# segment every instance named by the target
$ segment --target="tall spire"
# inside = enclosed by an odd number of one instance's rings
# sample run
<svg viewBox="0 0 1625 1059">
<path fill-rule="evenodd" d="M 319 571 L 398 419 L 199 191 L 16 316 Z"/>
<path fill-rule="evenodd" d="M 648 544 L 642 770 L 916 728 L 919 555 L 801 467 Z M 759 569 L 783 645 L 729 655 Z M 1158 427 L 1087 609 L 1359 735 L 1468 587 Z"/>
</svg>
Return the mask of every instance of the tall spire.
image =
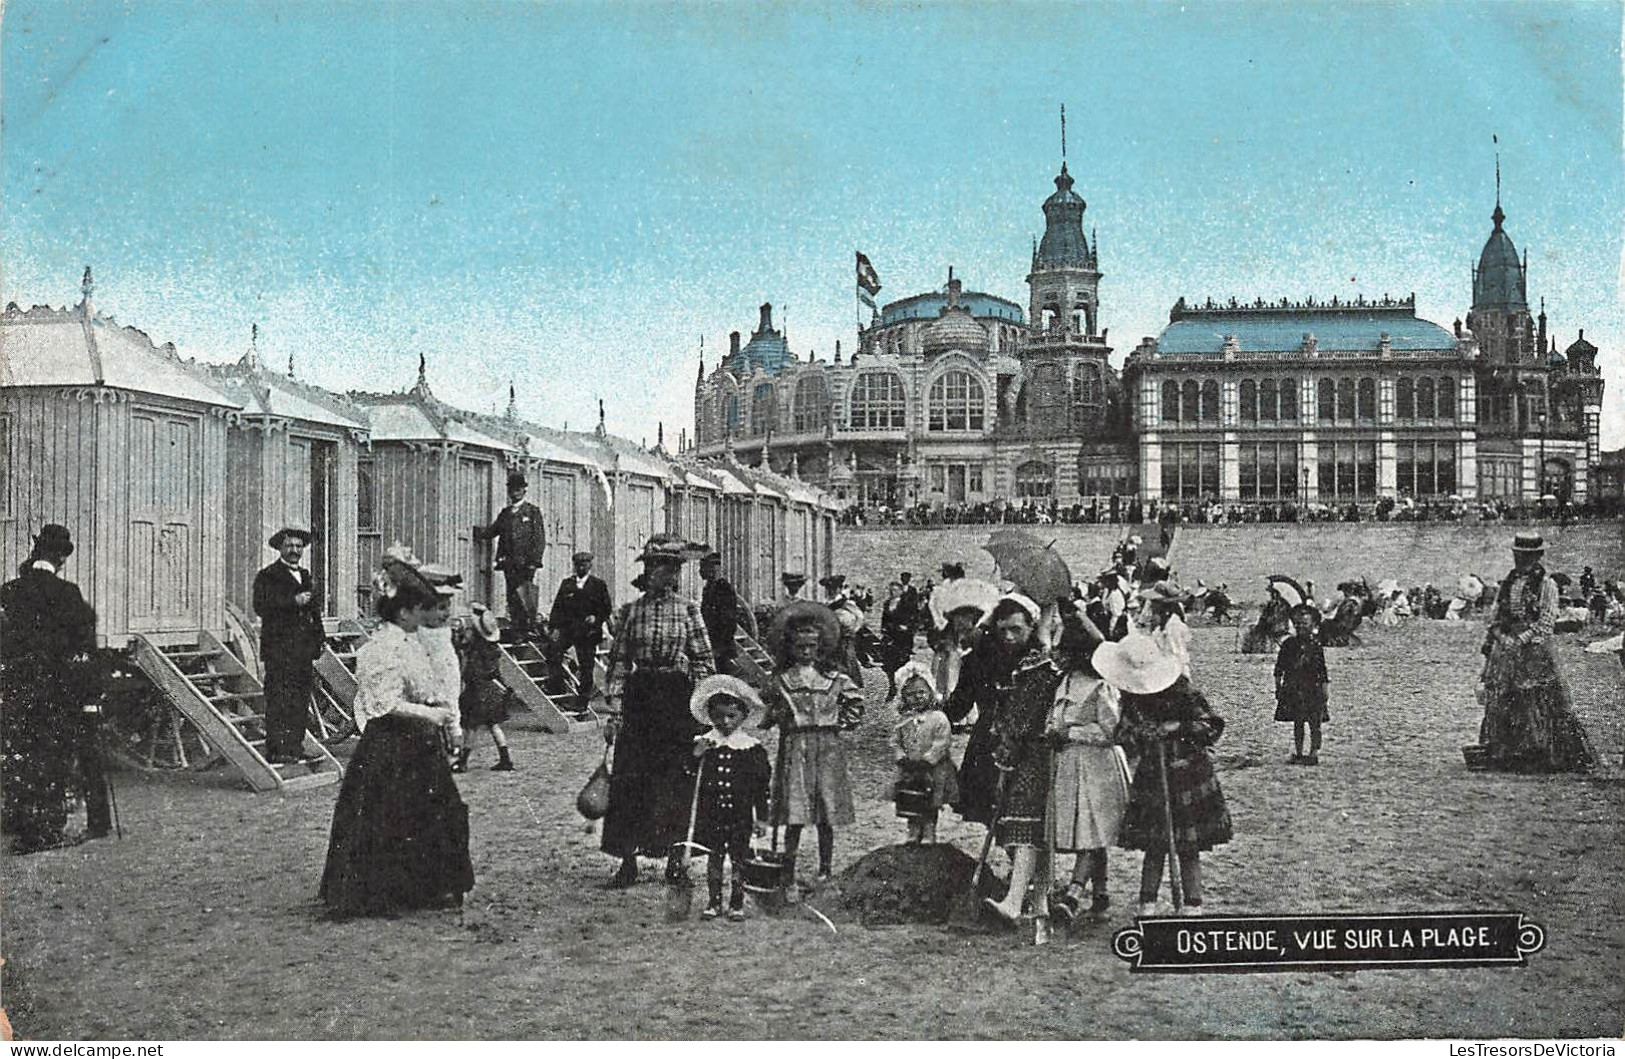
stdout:
<svg viewBox="0 0 1625 1059">
<path fill-rule="evenodd" d="M 426 387 L 427 383 L 426 378 L 426 355 L 420 350 L 417 384 Z"/>
<path fill-rule="evenodd" d="M 294 378 L 295 371 L 294 368 L 294 355 L 291 350 L 288 357 L 287 375 L 290 379 Z"/>
<path fill-rule="evenodd" d="M 517 418 L 516 395 L 516 387 L 514 381 L 510 379 L 508 402 L 505 414 L 506 419 L 513 420 Z"/>
<path fill-rule="evenodd" d="M 80 306 L 82 316 L 88 319 L 92 315 L 93 311 L 91 304 L 94 288 L 91 267 L 87 264 L 84 269 L 81 282 L 82 300 Z"/>
<path fill-rule="evenodd" d="M 602 437 L 606 436 L 607 432 L 605 424 L 605 418 L 604 403 L 601 397 L 598 401 L 598 421 L 596 429 L 597 436 Z"/>
<path fill-rule="evenodd" d="M 261 367 L 257 348 L 257 340 L 258 328 L 257 323 L 251 323 L 251 335 L 250 346 L 242 360 L 243 366 L 256 371 Z"/>
<path fill-rule="evenodd" d="M 1060 106 L 1061 156 L 1064 164 L 1066 157 L 1066 129 L 1065 106 L 1063 101 Z"/>
<path fill-rule="evenodd" d="M 1494 152 L 1495 164 L 1496 200 L 1492 220 L 1496 230 L 1500 230 L 1505 217 L 1501 204 L 1501 175 L 1498 146 Z M 1498 145 L 1498 135 L 1492 133 L 1492 142 Z"/>
</svg>

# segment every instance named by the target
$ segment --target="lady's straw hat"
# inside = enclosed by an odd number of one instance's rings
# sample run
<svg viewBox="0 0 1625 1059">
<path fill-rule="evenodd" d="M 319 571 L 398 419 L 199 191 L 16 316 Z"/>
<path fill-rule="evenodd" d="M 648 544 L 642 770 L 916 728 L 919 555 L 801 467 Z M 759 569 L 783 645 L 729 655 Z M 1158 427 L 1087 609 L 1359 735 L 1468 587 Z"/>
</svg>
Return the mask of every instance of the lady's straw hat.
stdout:
<svg viewBox="0 0 1625 1059">
<path fill-rule="evenodd" d="M 712 725 L 707 708 L 711 700 L 721 695 L 735 699 L 745 706 L 747 719 L 753 712 L 765 709 L 764 704 L 757 692 L 745 681 L 735 676 L 718 674 L 706 677 L 697 685 L 690 698 L 690 711 L 695 720 L 707 726 Z"/>
<path fill-rule="evenodd" d="M 1163 653 L 1152 638 L 1139 634 L 1132 634 L 1123 640 L 1101 644 L 1092 655 L 1092 664 L 1103 680 L 1122 691 L 1134 694 L 1151 694 L 1162 691 L 1173 685 L 1181 675 L 1180 663 L 1170 655 Z"/>
</svg>

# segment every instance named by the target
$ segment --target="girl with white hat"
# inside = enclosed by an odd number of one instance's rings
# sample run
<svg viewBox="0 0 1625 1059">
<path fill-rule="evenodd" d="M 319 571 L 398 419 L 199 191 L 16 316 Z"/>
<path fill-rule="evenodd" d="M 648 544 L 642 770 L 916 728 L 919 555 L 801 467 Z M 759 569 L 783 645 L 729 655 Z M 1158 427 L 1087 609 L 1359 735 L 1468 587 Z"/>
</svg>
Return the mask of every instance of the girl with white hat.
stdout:
<svg viewBox="0 0 1625 1059">
<path fill-rule="evenodd" d="M 1188 914 L 1200 914 L 1203 900 L 1199 853 L 1228 842 L 1232 836 L 1231 817 L 1207 751 L 1223 733 L 1224 723 L 1187 679 L 1180 675 L 1178 662 L 1145 636 L 1132 636 L 1122 641 L 1103 644 L 1093 655 L 1093 665 L 1103 679 L 1122 693 L 1118 740 L 1140 756 L 1119 841 L 1121 847 L 1144 851 L 1140 893 L 1141 915 L 1155 915 L 1165 857 L 1170 853 L 1170 816 L 1173 848 L 1180 869 L 1181 891 L 1175 893 L 1175 904 Z"/>
<path fill-rule="evenodd" d="M 896 671 L 892 678 L 900 690 L 899 719 L 894 728 L 893 743 L 897 764 L 894 791 L 923 790 L 929 794 L 929 806 L 908 818 L 909 842 L 915 844 L 935 844 L 937 819 L 940 808 L 958 798 L 957 773 L 949 752 L 952 732 L 951 724 L 942 709 L 930 668 L 919 661 L 910 661 Z M 899 797 L 899 814 L 903 812 L 903 802 Z"/>
</svg>

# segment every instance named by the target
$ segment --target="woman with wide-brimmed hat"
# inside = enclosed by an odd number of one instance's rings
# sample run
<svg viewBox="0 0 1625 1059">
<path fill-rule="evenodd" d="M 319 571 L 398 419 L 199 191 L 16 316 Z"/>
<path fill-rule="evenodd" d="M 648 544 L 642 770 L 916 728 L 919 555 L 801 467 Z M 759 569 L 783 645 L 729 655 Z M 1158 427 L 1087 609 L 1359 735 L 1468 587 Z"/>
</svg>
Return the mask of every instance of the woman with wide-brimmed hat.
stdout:
<svg viewBox="0 0 1625 1059">
<path fill-rule="evenodd" d="M 1101 678 L 1119 690 L 1122 715 L 1116 737 L 1138 760 L 1119 842 L 1122 847 L 1144 851 L 1140 895 L 1142 915 L 1154 914 L 1166 856 L 1171 852 L 1179 859 L 1184 909 L 1195 915 L 1203 906 L 1199 853 L 1225 843 L 1232 837 L 1231 818 L 1208 752 L 1223 732 L 1224 723 L 1190 681 L 1179 673 L 1177 662 L 1144 636 L 1131 636 L 1122 641 L 1101 645 L 1091 659 Z M 1169 849 L 1170 816 L 1173 850 Z"/>
<path fill-rule="evenodd" d="M 1495 613 L 1483 650 L 1486 657 L 1479 694 L 1485 709 L 1479 740 L 1494 767 L 1519 771 L 1587 771 L 1596 762 L 1584 731 L 1574 713 L 1568 690 L 1559 670 L 1554 644 L 1555 624 L 1559 606 L 1557 586 L 1542 564 L 1545 547 L 1539 532 L 1518 532 L 1513 543 L 1514 567 L 1498 588 Z"/>
<path fill-rule="evenodd" d="M 639 855 L 667 855 L 667 879 L 678 882 L 683 873 L 675 844 L 682 839 L 688 811 L 688 798 L 683 777 L 694 737 L 701 730 L 688 708 L 695 682 L 715 673 L 714 657 L 698 605 L 675 595 L 682 565 L 690 557 L 704 552 L 678 535 L 660 533 L 649 540 L 638 559 L 644 566 L 644 595 L 619 609 L 606 679 L 606 704 L 610 714 L 604 738 L 615 747 L 608 810 L 603 823 L 601 850 L 621 860 L 608 885 L 619 890 L 637 883 Z"/>
<path fill-rule="evenodd" d="M 331 916 L 382 915 L 422 908 L 457 906 L 473 885 L 467 809 L 457 790 L 441 734 L 458 723 L 456 702 L 447 701 L 417 631 L 438 604 L 439 596 L 407 549 L 397 545 L 389 549 L 373 582 L 381 625 L 357 654 L 355 718 L 362 737 L 345 773 L 335 808 L 319 896 Z"/>
<path fill-rule="evenodd" d="M 1191 673 L 1189 646 L 1190 634 L 1184 618 L 1186 608 L 1192 600 L 1190 594 L 1172 581 L 1160 580 L 1140 590 L 1137 595 L 1146 613 L 1146 632 L 1160 648 L 1179 663 L 1181 675 L 1189 677 Z"/>
</svg>

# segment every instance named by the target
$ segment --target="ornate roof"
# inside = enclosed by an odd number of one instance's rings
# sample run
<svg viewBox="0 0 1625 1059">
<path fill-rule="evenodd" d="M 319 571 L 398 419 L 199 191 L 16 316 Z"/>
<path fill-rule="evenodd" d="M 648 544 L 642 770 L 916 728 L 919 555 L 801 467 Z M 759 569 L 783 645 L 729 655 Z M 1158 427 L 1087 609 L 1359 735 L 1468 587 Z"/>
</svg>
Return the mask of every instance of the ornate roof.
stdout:
<svg viewBox="0 0 1625 1059">
<path fill-rule="evenodd" d="M 1091 268 L 1095 262 L 1081 227 L 1082 218 L 1086 208 L 1086 202 L 1072 190 L 1074 182 L 1064 161 L 1059 174 L 1055 179 L 1056 192 L 1046 199 L 1042 208 L 1046 218 L 1046 230 L 1034 255 L 1033 270 L 1052 268 Z"/>
<path fill-rule="evenodd" d="M 1583 329 L 1577 340 L 1569 345 L 1564 352 L 1567 356 L 1572 358 L 1577 353 L 1584 355 L 1594 355 L 1599 351 L 1596 347 L 1584 338 Z"/>
<path fill-rule="evenodd" d="M 1233 338 L 1237 352 L 1299 352 L 1311 334 L 1318 349 L 1329 351 L 1379 351 L 1385 336 L 1390 349 L 1456 351 L 1457 340 L 1449 328 L 1415 317 L 1414 297 L 1398 301 L 1386 298 L 1380 302 L 1290 302 L 1216 305 L 1210 301 L 1192 309 L 1181 299 L 1170 314 L 1170 323 L 1156 341 L 1158 354 L 1223 354 L 1228 341 Z"/>
<path fill-rule="evenodd" d="M 1473 280 L 1473 310 L 1527 311 L 1526 274 L 1513 242 L 1503 228 L 1504 214 L 1498 201 L 1492 216 L 1493 229 L 1482 251 Z"/>
<path fill-rule="evenodd" d="M 737 355 L 730 355 L 725 361 L 725 366 L 737 376 L 743 378 L 754 366 L 770 374 L 777 374 L 792 358 L 784 333 L 773 328 L 771 317 L 772 305 L 765 302 L 760 308 L 759 326 Z"/>
<path fill-rule="evenodd" d="M 947 305 L 940 310 L 939 319 L 925 328 L 921 340 L 923 351 L 929 355 L 955 350 L 986 352 L 989 334 L 959 302 L 961 282 L 951 278 L 948 284 Z"/>
<path fill-rule="evenodd" d="M 881 327 L 909 320 L 923 319 L 932 320 L 939 318 L 948 303 L 946 290 L 921 293 L 886 304 L 881 311 Z M 1024 312 L 1017 303 L 997 296 L 981 292 L 961 292 L 960 303 L 975 319 L 993 319 L 1020 324 L 1025 324 Z"/>
</svg>

